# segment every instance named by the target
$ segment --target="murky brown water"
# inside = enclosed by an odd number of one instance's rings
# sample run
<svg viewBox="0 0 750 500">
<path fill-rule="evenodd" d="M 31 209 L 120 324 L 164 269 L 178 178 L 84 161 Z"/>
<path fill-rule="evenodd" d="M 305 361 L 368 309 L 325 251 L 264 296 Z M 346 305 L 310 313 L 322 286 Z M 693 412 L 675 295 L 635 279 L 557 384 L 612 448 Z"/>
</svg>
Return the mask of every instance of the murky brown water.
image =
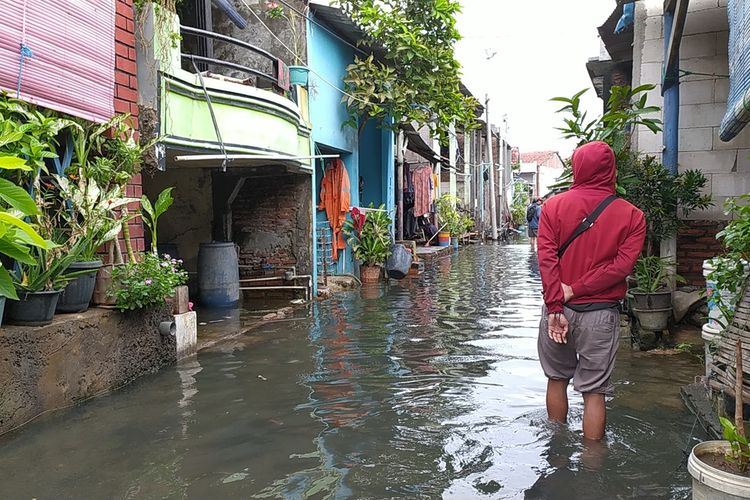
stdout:
<svg viewBox="0 0 750 500">
<path fill-rule="evenodd" d="M 13 434 L 0 438 L 0 499 L 95 498 L 458 498 L 600 499 L 605 498 L 688 498 L 690 482 L 683 463 L 694 421 L 679 401 L 678 388 L 701 372 L 701 366 L 687 355 L 665 357 L 631 353 L 623 343 L 616 372 L 617 397 L 611 402 L 607 440 L 602 447 L 584 448 L 581 441 L 581 399 L 572 392 L 570 428 L 556 428 L 545 421 L 543 379 L 535 349 L 540 301 L 539 269 L 526 246 L 474 246 L 443 262 L 418 280 L 347 294 L 300 312 L 295 319 L 273 323 L 202 353 L 196 359 L 141 380 L 114 395 L 45 418 Z"/>
</svg>

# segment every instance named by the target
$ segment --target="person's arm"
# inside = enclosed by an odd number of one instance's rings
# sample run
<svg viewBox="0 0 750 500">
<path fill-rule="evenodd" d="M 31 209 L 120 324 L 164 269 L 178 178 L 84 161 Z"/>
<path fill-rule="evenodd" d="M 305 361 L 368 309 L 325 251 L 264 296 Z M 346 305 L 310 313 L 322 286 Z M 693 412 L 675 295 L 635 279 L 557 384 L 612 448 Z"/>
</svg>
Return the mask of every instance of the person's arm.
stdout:
<svg viewBox="0 0 750 500">
<path fill-rule="evenodd" d="M 549 208 L 541 211 L 541 215 L 539 223 L 537 246 L 538 246 L 538 257 L 539 267 L 543 285 L 544 299 L 549 314 L 563 312 L 564 296 L 561 283 L 558 254 L 559 243 L 558 228 L 554 227 L 550 215 L 551 210 Z"/>
<path fill-rule="evenodd" d="M 593 296 L 600 292 L 608 289 L 623 281 L 632 271 L 636 261 L 640 255 L 643 248 L 646 232 L 646 221 L 641 211 L 635 212 L 631 220 L 629 233 L 623 243 L 619 248 L 616 256 L 613 261 L 590 270 L 570 286 L 575 296 Z"/>
</svg>

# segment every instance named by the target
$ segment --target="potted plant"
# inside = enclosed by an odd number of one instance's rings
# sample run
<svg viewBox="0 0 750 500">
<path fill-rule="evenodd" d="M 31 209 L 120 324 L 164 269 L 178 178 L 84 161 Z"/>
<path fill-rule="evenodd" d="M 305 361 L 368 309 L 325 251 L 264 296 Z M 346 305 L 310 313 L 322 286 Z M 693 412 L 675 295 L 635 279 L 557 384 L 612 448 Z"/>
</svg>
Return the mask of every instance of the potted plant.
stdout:
<svg viewBox="0 0 750 500">
<path fill-rule="evenodd" d="M 17 292 L 18 300 L 11 300 L 7 305 L 7 316 L 10 323 L 31 326 L 42 326 L 48 324 L 52 321 L 61 292 L 68 283 L 88 271 L 69 272 L 69 267 L 78 257 L 81 251 L 82 245 L 78 244 L 67 248 L 63 245 L 55 245 L 49 244 L 46 248 L 41 246 L 32 248 L 30 261 L 18 261 L 19 270 L 14 278 L 14 285 Z"/>
<path fill-rule="evenodd" d="M 351 219 L 346 221 L 344 227 L 344 233 L 347 239 L 347 243 L 351 246 L 355 259 L 360 262 L 360 276 L 362 283 L 377 283 L 380 279 L 382 265 L 391 254 L 392 241 L 391 232 L 392 222 L 383 204 L 377 209 L 371 204 L 366 214 L 356 208 L 352 209 Z"/>
<path fill-rule="evenodd" d="M 104 264 L 97 252 L 103 245 L 116 239 L 121 231 L 121 222 L 117 217 L 116 211 L 130 203 L 138 202 L 138 199 L 125 197 L 120 186 L 115 185 L 108 191 L 101 190 L 95 180 L 87 178 L 83 169 L 79 169 L 79 174 L 75 180 L 60 176 L 55 176 L 61 195 L 70 202 L 68 209 L 63 212 L 70 235 L 69 244 L 80 243 L 80 252 L 76 261 L 71 263 L 66 273 L 78 275 L 64 288 L 57 305 L 57 312 L 70 313 L 86 311 L 93 296 L 96 283 L 96 274 Z"/>
<path fill-rule="evenodd" d="M 750 193 L 736 198 L 727 200 L 724 212 L 733 218 L 717 236 L 722 240 L 727 251 L 720 259 L 714 259 L 714 268 L 706 279 L 714 283 L 717 289 L 729 292 L 714 296 L 721 315 L 717 321 L 720 328 L 717 341 L 724 337 L 724 347 L 734 345 L 734 384 L 732 391 L 735 397 L 734 422 L 724 417 L 720 419 L 723 429 L 724 441 L 710 441 L 698 444 L 692 449 L 687 468 L 693 477 L 693 487 L 695 494 L 702 494 L 706 498 L 750 498 L 750 475 L 747 470 L 750 459 L 750 449 L 744 427 L 744 384 L 743 333 L 747 331 L 747 315 L 736 318 L 735 309 L 750 309 L 750 296 L 747 292 L 749 282 L 747 264 L 750 254 Z M 725 352 L 722 358 L 725 365 L 727 357 Z"/>
<path fill-rule="evenodd" d="M 164 304 L 168 298 L 174 296 L 176 288 L 186 284 L 188 280 L 188 274 L 182 269 L 182 261 L 171 258 L 168 254 L 161 257 L 152 252 L 147 252 L 138 256 L 136 260 L 114 268 L 113 277 L 116 286 L 113 290 L 117 308 L 123 311 L 147 308 Z"/>
<path fill-rule="evenodd" d="M 458 238 L 463 232 L 464 225 L 459 212 L 456 207 L 457 201 L 457 197 L 449 194 L 444 194 L 438 199 L 436 203 L 439 220 L 441 226 L 444 230 L 438 235 L 440 246 L 446 246 L 453 245 L 456 249 L 458 246 Z"/>
<path fill-rule="evenodd" d="M 642 256 L 636 263 L 634 270 L 634 275 L 636 287 L 629 290 L 632 300 L 632 309 L 642 327 L 646 330 L 655 331 L 666 330 L 672 311 L 672 291 L 669 286 L 672 278 L 682 280 L 679 276 L 672 274 L 672 262 L 668 259 L 655 256 Z"/>
<path fill-rule="evenodd" d="M 31 265 L 35 262 L 30 252 L 31 247 L 46 249 L 53 248 L 51 242 L 44 240 L 31 225 L 23 221 L 21 217 L 30 217 L 36 215 L 38 210 L 31 196 L 23 189 L 6 179 L 0 178 L 0 198 L 9 206 L 0 208 L 0 253 L 8 259 L 20 263 Z M 0 262 L 0 324 L 5 310 L 6 299 L 19 300 L 10 271 Z M 32 170 L 26 164 L 26 160 L 14 156 L 0 155 L 0 169 L 4 171 L 11 171 L 15 170 L 28 171 Z"/>
<path fill-rule="evenodd" d="M 275 1 L 268 1 L 266 4 L 265 16 L 271 20 L 281 20 L 285 21 L 288 27 L 292 46 L 291 50 L 293 58 L 293 64 L 288 66 L 289 71 L 290 83 L 293 85 L 307 86 L 309 78 L 309 68 L 304 65 L 304 59 L 302 55 L 304 42 L 304 29 L 301 24 L 302 20 L 298 14 L 292 9 L 285 10 L 284 7 Z"/>
</svg>

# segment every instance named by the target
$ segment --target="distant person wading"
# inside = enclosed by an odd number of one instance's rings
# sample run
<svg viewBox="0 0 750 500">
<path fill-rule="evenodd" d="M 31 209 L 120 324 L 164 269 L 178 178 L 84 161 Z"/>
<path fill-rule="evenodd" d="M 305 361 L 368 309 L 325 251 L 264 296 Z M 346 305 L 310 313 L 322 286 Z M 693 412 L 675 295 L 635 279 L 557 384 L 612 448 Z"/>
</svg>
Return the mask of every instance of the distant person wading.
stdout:
<svg viewBox="0 0 750 500">
<path fill-rule="evenodd" d="M 541 198 L 537 198 L 528 206 L 526 217 L 528 225 L 528 234 L 531 246 L 535 252 L 537 249 L 537 238 L 542 209 L 542 202 Z"/>
<path fill-rule="evenodd" d="M 646 226 L 643 213 L 631 204 L 615 196 L 616 169 L 614 151 L 604 142 L 593 142 L 577 148 L 572 157 L 574 184 L 570 191 L 553 197 L 546 202 L 541 215 L 538 238 L 538 258 L 545 302 L 540 325 L 538 348 L 541 365 L 548 380 L 546 402 L 549 419 L 565 423 L 568 411 L 567 387 L 572 379 L 575 390 L 583 394 L 584 403 L 583 431 L 586 439 L 598 440 L 603 437 L 606 423 L 605 396 L 614 392 L 610 380 L 619 341 L 619 302 L 626 296 L 626 275 L 631 272 L 643 246 Z"/>
</svg>

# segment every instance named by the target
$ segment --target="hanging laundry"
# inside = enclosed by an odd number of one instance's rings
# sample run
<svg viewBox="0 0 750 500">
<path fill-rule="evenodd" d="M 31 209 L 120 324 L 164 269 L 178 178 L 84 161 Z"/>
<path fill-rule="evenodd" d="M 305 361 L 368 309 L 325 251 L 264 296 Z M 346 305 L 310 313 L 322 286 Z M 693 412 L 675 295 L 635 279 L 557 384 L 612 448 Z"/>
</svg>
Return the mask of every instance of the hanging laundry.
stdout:
<svg viewBox="0 0 750 500">
<path fill-rule="evenodd" d="M 414 204 L 414 214 L 417 218 L 431 212 L 431 195 L 432 173 L 431 168 L 425 166 L 413 171 L 412 176 L 413 179 L 415 199 Z"/>
<path fill-rule="evenodd" d="M 338 251 L 347 248 L 343 233 L 343 226 L 349 211 L 351 199 L 349 177 L 345 166 L 342 160 L 336 158 L 330 164 L 321 183 L 319 210 L 325 210 L 327 219 L 331 227 L 333 234 L 332 252 L 334 260 L 338 260 Z"/>
</svg>

